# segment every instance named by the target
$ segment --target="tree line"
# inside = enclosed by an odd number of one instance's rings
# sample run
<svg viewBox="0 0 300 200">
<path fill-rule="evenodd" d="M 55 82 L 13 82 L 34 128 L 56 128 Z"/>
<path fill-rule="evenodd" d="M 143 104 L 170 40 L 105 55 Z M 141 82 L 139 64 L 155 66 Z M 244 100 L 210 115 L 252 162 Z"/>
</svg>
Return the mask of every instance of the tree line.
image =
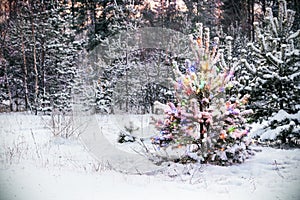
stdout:
<svg viewBox="0 0 300 200">
<path fill-rule="evenodd" d="M 259 21 L 266 12 L 266 7 L 271 6 L 276 13 L 279 4 L 277 0 L 239 0 L 235 1 L 227 0 L 200 1 L 196 0 L 181 1 L 185 4 L 176 4 L 177 1 L 155 0 L 151 1 L 107 0 L 95 0 L 91 1 L 83 0 L 28 0 L 3 0 L 0 4 L 0 30 L 1 34 L 0 41 L 0 109 L 4 111 L 13 111 L 30 110 L 36 113 L 40 112 L 47 113 L 57 110 L 66 113 L 71 110 L 72 100 L 72 90 L 77 87 L 80 91 L 80 70 L 86 71 L 77 65 L 84 55 L 103 43 L 105 39 L 114 35 L 123 30 L 132 30 L 143 27 L 158 27 L 167 28 L 187 34 L 192 33 L 195 29 L 197 23 L 203 23 L 205 27 L 209 27 L 213 36 L 218 36 L 222 39 L 231 34 L 234 38 L 233 47 L 233 54 L 238 53 L 241 43 L 255 40 L 254 22 Z M 107 66 L 106 74 L 122 74 L 99 77 L 99 81 L 95 83 L 95 97 L 91 100 L 93 105 L 106 112 L 112 101 L 120 107 L 128 111 L 131 105 L 137 104 L 134 96 L 143 99 L 139 110 L 144 113 L 149 112 L 149 108 L 155 99 L 163 102 L 173 97 L 168 96 L 172 91 L 168 88 L 160 88 L 155 82 L 158 76 L 167 76 L 169 63 L 165 61 L 147 66 L 147 73 L 152 73 L 153 81 L 149 81 L 146 85 L 141 85 L 138 91 L 130 91 L 130 74 L 137 72 L 133 65 L 121 66 L 119 61 L 111 66 Z M 148 60 L 167 58 L 167 53 L 155 50 L 146 53 Z M 136 52 L 130 58 L 138 58 L 140 64 L 146 65 L 145 51 Z M 125 99 L 113 97 L 112 87 L 125 95 Z M 289 7 L 296 9 L 300 8 L 298 0 L 287 1 Z M 166 72 L 157 71 L 157 65 L 166 65 Z M 295 22 L 299 22 L 299 12 L 295 13 Z M 300 23 L 294 23 L 293 29 L 297 30 Z M 128 67 L 133 68 L 129 74 Z M 106 82 L 110 79 L 115 81 Z"/>
</svg>

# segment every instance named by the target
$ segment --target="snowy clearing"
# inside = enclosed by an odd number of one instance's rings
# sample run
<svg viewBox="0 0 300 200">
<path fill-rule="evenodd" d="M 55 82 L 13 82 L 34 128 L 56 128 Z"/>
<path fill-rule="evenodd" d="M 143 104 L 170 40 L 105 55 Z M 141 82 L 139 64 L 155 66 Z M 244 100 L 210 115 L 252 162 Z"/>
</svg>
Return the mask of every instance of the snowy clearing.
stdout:
<svg viewBox="0 0 300 200">
<path fill-rule="evenodd" d="M 105 163 L 99 162 L 88 152 L 80 141 L 74 137 L 67 139 L 53 135 L 47 127 L 51 117 L 34 116 L 26 114 L 14 113 L 0 115 L 0 166 L 0 199 L 7 200 L 43 199 L 47 200 L 103 199 L 160 199 L 166 198 L 171 199 L 207 198 L 212 199 L 268 199 L 296 200 L 300 199 L 300 149 L 284 150 L 262 147 L 260 152 L 248 160 L 244 164 L 227 167 L 201 165 L 198 176 L 176 174 L 171 170 L 178 169 L 173 167 L 152 175 L 134 175 L 124 174 L 114 171 Z M 173 178 L 169 174 L 178 175 Z"/>
</svg>

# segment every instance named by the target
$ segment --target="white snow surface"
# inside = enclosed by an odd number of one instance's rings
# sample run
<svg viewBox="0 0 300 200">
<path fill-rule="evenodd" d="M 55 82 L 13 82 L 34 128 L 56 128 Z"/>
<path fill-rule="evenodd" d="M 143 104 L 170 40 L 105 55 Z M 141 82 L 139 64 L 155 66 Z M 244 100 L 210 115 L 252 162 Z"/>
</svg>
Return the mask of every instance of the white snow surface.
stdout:
<svg viewBox="0 0 300 200">
<path fill-rule="evenodd" d="M 35 116 L 22 113 L 14 113 L 10 114 L 0 114 L 0 200 L 33 200 L 37 199 L 50 200 L 71 200 L 122 199 L 191 199 L 242 199 L 271 200 L 275 199 L 288 200 L 300 200 L 300 149 L 285 150 L 261 147 L 262 152 L 258 152 L 243 164 L 226 167 L 207 165 L 199 165 L 197 176 L 176 173 L 185 167 L 178 165 L 173 165 L 162 172 L 149 175 L 141 174 L 124 174 L 112 169 L 106 164 L 94 158 L 76 136 L 66 139 L 58 136 L 54 136 L 48 128 L 50 117 Z M 110 139 L 115 138 L 115 132 L 111 137 L 109 132 L 104 134 Z"/>
</svg>

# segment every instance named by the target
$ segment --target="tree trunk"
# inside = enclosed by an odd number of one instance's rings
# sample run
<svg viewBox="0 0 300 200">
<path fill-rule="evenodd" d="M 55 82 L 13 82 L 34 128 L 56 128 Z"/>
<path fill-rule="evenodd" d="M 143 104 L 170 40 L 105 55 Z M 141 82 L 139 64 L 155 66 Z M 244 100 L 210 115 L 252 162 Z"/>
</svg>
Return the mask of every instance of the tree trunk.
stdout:
<svg viewBox="0 0 300 200">
<path fill-rule="evenodd" d="M 251 27 L 250 29 L 251 25 L 251 0 L 247 0 L 247 16 L 248 20 L 247 18 L 248 23 L 248 27 L 247 28 L 248 32 L 248 36 L 251 40 Z"/>
<path fill-rule="evenodd" d="M 75 9 L 74 5 L 75 1 L 74 3 L 75 0 L 73 0 L 71 1 L 71 5 L 72 19 L 72 26 L 74 29 L 75 25 Z"/>
<path fill-rule="evenodd" d="M 35 35 L 34 18 L 32 14 L 31 25 L 32 31 L 33 47 L 33 60 L 35 81 L 34 88 L 35 88 L 34 99 L 35 110 L 35 114 L 37 114 L 38 100 L 38 94 L 39 90 L 38 79 L 39 81 L 38 76 L 39 76 L 37 67 L 36 54 L 36 42 Z"/>
<path fill-rule="evenodd" d="M 96 7 L 96 2 L 93 2 L 92 5 L 93 5 L 92 12 L 92 24 L 94 29 L 94 33 L 96 33 L 96 11 L 97 5 Z"/>
<path fill-rule="evenodd" d="M 46 92 L 46 83 L 45 85 L 46 80 L 45 63 L 45 57 L 46 53 L 45 46 L 45 39 L 47 38 L 43 37 L 41 43 L 41 48 L 42 50 L 41 55 L 41 59 L 42 75 L 42 81 L 41 85 L 42 83 L 43 94 L 43 98 L 44 98 L 45 98 Z M 45 35 L 45 29 L 43 27 L 42 31 L 42 34 Z M 45 10 L 45 5 L 43 5 L 43 12 L 45 12 L 46 8 Z M 42 99 L 44 100 L 45 100 L 45 99 Z"/>
<path fill-rule="evenodd" d="M 253 0 L 251 2 L 251 26 L 252 40 L 253 42 L 255 39 L 254 24 L 254 14 L 255 16 L 254 9 L 254 5 L 255 1 Z"/>
<path fill-rule="evenodd" d="M 13 103 L 11 91 L 11 87 L 10 87 L 8 74 L 7 69 L 7 64 L 5 59 L 4 59 L 3 50 L 2 48 L 0 51 L 1 54 L 0 59 L 4 60 L 4 62 L 6 63 L 3 63 L 4 69 L 4 73 L 5 87 L 7 88 L 7 92 L 10 103 L 9 105 L 10 109 L 10 111 L 13 111 Z M 3 37 L 3 39 L 1 38 L 3 42 L 3 44 L 0 44 L 4 47 L 6 35 L 7 30 L 4 30 L 1 34 Z"/>
<path fill-rule="evenodd" d="M 262 3 L 262 9 L 264 15 L 266 11 L 266 0 L 263 0 Z"/>
<path fill-rule="evenodd" d="M 46 80 L 45 69 L 45 51 L 44 42 L 40 45 L 42 45 L 42 53 L 41 58 L 42 74 L 42 84 L 43 92 L 43 96 L 45 96 L 46 92 L 45 84 Z"/>
<path fill-rule="evenodd" d="M 125 107 L 126 113 L 130 110 L 128 109 L 129 99 L 129 94 L 128 79 L 128 70 L 127 72 L 128 62 L 129 62 L 128 59 L 128 54 L 126 51 L 126 63 L 125 68 L 126 66 L 125 71 L 125 94 L 126 92 L 125 96 L 126 94 L 125 101 Z"/>
<path fill-rule="evenodd" d="M 9 79 L 7 73 L 7 64 L 5 61 L 4 66 L 4 74 L 5 86 L 7 89 L 7 93 L 9 101 L 9 107 L 10 111 L 13 111 L 13 102 L 12 98 L 10 85 L 9 83 Z M 3 44 L 5 41 L 6 35 L 6 31 L 5 31 L 2 33 L 3 37 Z M 1 50 L 1 55 L 0 59 L 3 59 L 4 58 L 3 54 L 3 50 Z"/>
<path fill-rule="evenodd" d="M 7 66 L 8 65 L 4 64 L 4 73 L 6 74 L 4 74 L 6 89 L 7 87 L 7 92 L 10 103 L 9 105 L 10 107 L 10 111 L 13 111 L 13 102 L 12 98 L 11 89 L 9 82 L 9 80 L 7 72 Z"/>
<path fill-rule="evenodd" d="M 9 0 L 8 7 L 9 7 L 9 17 L 13 16 L 13 13 L 12 13 L 13 11 L 12 3 L 13 3 L 12 0 Z M 5 12 L 6 13 L 6 12 Z M 5 14 L 6 15 L 6 14 Z M 5 18 L 6 19 L 6 18 Z"/>
<path fill-rule="evenodd" d="M 31 109 L 29 100 L 28 83 L 27 77 L 28 78 L 27 61 L 25 51 L 25 47 L 24 34 L 22 29 L 21 31 L 22 48 L 23 60 L 23 72 L 24 70 L 23 79 L 23 85 L 25 93 L 24 99 L 25 101 L 25 109 L 27 110 L 29 108 Z"/>
</svg>

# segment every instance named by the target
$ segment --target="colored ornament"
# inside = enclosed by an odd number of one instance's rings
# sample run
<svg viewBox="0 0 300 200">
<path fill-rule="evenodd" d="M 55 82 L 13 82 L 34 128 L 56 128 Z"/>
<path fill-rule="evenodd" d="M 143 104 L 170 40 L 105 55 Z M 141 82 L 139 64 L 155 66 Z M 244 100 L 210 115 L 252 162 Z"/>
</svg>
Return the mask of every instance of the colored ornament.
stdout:
<svg viewBox="0 0 300 200">
<path fill-rule="evenodd" d="M 226 139 L 227 135 L 225 131 L 223 130 L 222 130 L 219 136 L 219 138 L 223 140 Z"/>
<path fill-rule="evenodd" d="M 182 80 L 178 80 L 177 83 L 177 88 L 180 89 L 181 89 L 183 85 Z"/>
<path fill-rule="evenodd" d="M 203 89 L 205 85 L 205 81 L 202 80 L 200 83 L 200 84 L 199 88 L 202 89 Z"/>
<path fill-rule="evenodd" d="M 228 130 L 229 134 L 230 133 L 234 132 L 236 128 L 233 126 L 234 127 L 229 127 Z"/>
<path fill-rule="evenodd" d="M 181 101 L 181 106 L 186 106 L 186 103 L 188 103 L 184 100 Z"/>
<path fill-rule="evenodd" d="M 189 97 L 191 95 L 193 91 L 192 90 L 190 87 L 186 89 L 186 93 Z"/>
<path fill-rule="evenodd" d="M 208 62 L 204 62 L 206 63 L 202 64 L 202 70 L 204 71 L 208 71 L 209 67 L 209 63 Z"/>
<path fill-rule="evenodd" d="M 202 40 L 199 36 L 197 39 L 197 43 L 199 46 L 202 45 Z"/>
<path fill-rule="evenodd" d="M 233 88 L 233 85 L 230 81 L 226 86 L 227 89 L 229 89 Z"/>
<path fill-rule="evenodd" d="M 210 84 L 206 84 L 205 87 L 206 90 L 210 90 Z"/>
<path fill-rule="evenodd" d="M 190 84 L 190 78 L 189 77 L 185 77 L 183 81 L 183 84 L 186 86 Z"/>
<path fill-rule="evenodd" d="M 190 76 L 191 76 L 191 80 L 196 80 L 197 78 L 196 74 L 192 72 Z"/>
<path fill-rule="evenodd" d="M 193 65 L 192 64 L 189 68 L 189 72 L 195 72 L 196 71 L 196 67 Z"/>
</svg>

